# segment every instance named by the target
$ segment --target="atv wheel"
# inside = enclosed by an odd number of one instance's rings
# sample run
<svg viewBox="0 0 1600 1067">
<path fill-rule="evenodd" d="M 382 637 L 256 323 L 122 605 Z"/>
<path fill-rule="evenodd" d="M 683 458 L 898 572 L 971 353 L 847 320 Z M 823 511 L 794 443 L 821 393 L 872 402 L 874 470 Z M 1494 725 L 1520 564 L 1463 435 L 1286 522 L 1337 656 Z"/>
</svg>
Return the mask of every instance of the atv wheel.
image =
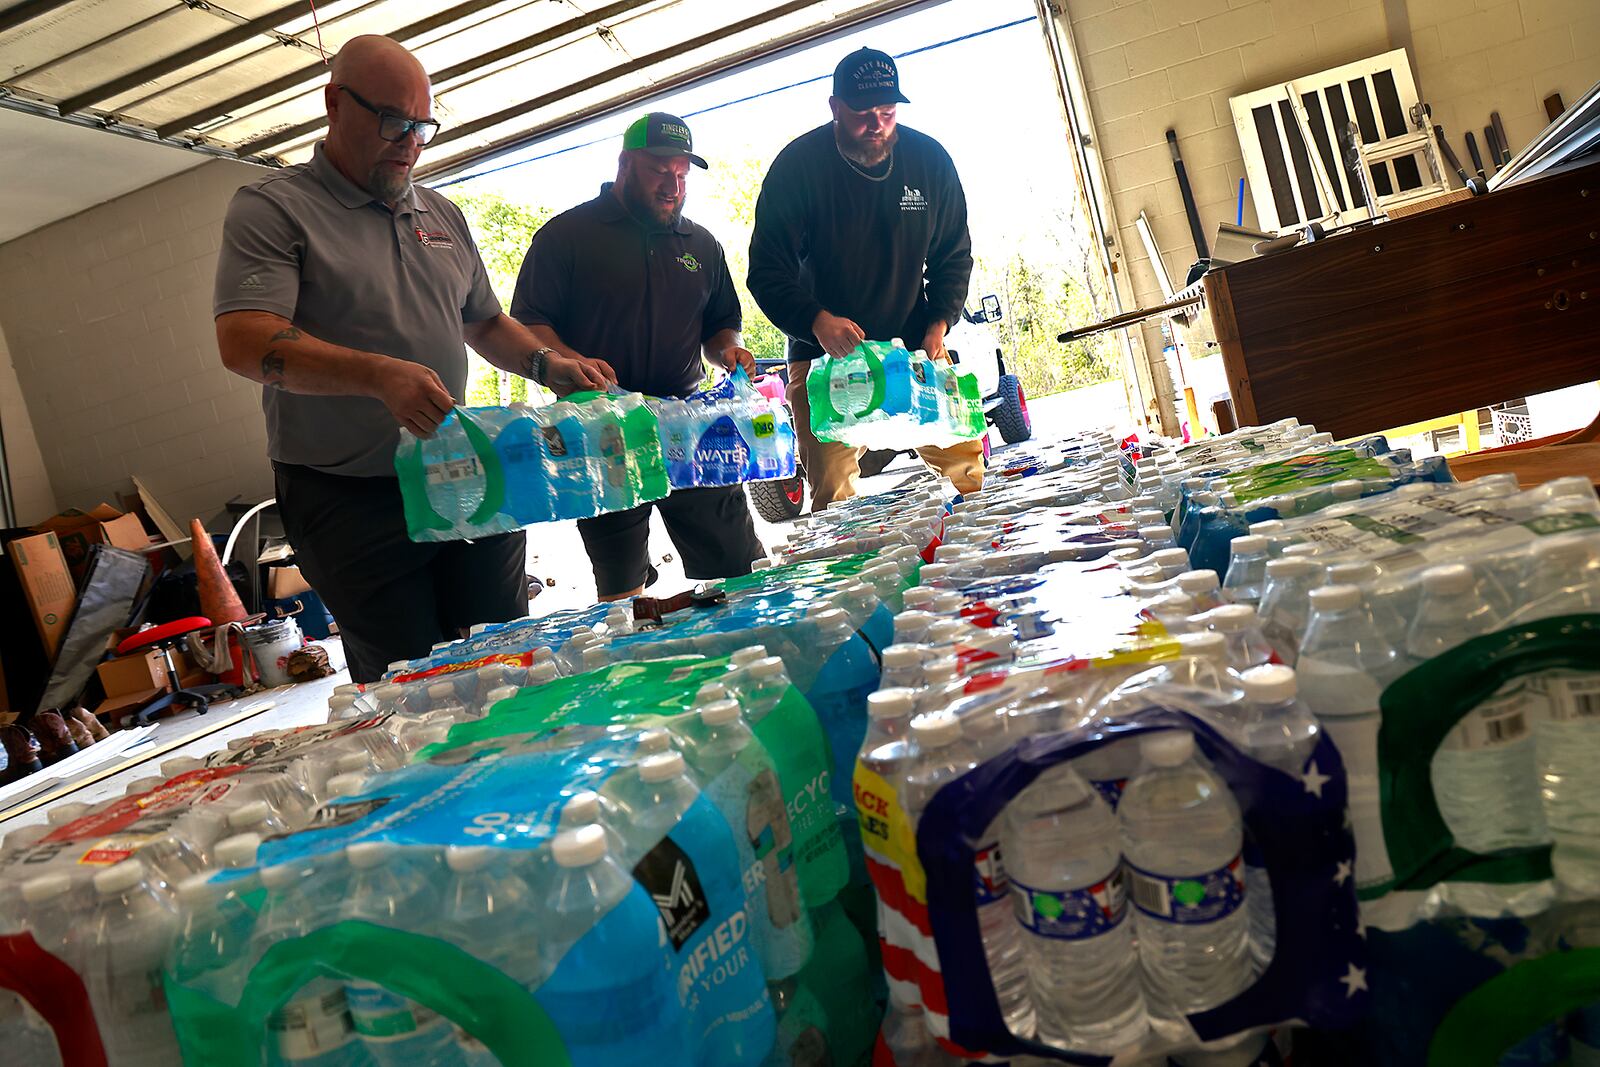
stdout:
<svg viewBox="0 0 1600 1067">
<path fill-rule="evenodd" d="M 1000 376 L 998 392 L 1002 402 L 993 410 L 993 420 L 1006 444 L 1013 444 L 1028 440 L 1032 435 L 1031 419 L 1022 385 L 1018 376 L 1008 374 Z"/>
</svg>

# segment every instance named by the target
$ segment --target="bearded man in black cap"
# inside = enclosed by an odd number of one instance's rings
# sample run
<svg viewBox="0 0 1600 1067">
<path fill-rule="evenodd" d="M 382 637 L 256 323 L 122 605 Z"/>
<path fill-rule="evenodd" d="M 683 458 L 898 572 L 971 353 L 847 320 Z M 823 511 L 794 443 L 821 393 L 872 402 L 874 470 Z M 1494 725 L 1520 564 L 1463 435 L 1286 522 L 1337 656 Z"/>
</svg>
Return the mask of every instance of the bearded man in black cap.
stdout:
<svg viewBox="0 0 1600 1067">
<path fill-rule="evenodd" d="M 625 132 L 615 180 L 602 185 L 598 196 L 551 219 L 535 234 L 516 283 L 510 312 L 551 355 L 570 359 L 583 352 L 608 362 L 620 387 L 658 397 L 687 396 L 704 379 L 703 361 L 728 372 L 740 365 L 753 374 L 754 359 L 741 340 L 741 307 L 721 246 L 707 230 L 682 215 L 690 167 L 707 168 L 706 160 L 694 153 L 690 130 L 680 117 L 654 111 L 637 119 Z M 635 596 L 656 579 L 647 556 L 650 511 L 657 508 L 690 578 L 707 579 L 750 574 L 752 560 L 765 555 L 741 485 L 680 489 L 656 503 L 577 521 L 602 601 Z"/>
<path fill-rule="evenodd" d="M 811 431 L 805 381 L 811 362 L 822 355 L 845 356 L 861 341 L 899 338 L 935 359 L 947 359 L 943 338 L 963 310 L 973 263 L 964 192 L 951 157 L 935 139 L 897 123 L 897 104 L 910 102 L 900 91 L 897 68 L 890 55 L 863 47 L 844 58 L 833 73 L 832 121 L 796 138 L 777 156 L 768 172 L 757 203 L 748 274 L 749 291 L 772 322 L 788 336 L 789 403 L 794 412 L 800 458 L 811 486 L 813 511 L 855 494 L 862 449 L 817 440 Z M 923 461 L 965 493 L 982 487 L 982 440 L 972 440 L 947 448 L 927 446 L 917 450 Z"/>
</svg>

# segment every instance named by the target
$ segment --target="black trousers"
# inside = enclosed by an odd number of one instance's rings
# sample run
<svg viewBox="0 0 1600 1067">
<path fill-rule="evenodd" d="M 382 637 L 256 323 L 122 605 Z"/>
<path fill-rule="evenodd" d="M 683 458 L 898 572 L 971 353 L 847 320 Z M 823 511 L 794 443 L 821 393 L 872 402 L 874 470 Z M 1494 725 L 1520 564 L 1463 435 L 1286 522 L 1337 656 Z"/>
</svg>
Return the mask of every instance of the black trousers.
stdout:
<svg viewBox="0 0 1600 1067">
<path fill-rule="evenodd" d="M 424 656 L 435 643 L 460 636 L 460 631 L 476 623 L 505 621 L 526 615 L 528 607 L 524 534 L 519 532 L 468 542 L 415 543 L 408 539 L 397 478 L 363 478 L 332 475 L 301 466 L 274 463 L 277 500 L 285 531 L 303 574 L 337 620 L 353 681 L 370 682 L 379 679 L 391 661 Z"/>
</svg>

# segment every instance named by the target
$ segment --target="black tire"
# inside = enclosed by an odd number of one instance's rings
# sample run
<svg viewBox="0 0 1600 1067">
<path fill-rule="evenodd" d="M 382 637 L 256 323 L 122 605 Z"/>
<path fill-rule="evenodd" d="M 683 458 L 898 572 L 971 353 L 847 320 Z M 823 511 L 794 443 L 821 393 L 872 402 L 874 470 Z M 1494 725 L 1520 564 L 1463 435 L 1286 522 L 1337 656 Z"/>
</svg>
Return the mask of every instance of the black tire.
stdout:
<svg viewBox="0 0 1600 1067">
<path fill-rule="evenodd" d="M 999 429 L 1002 439 L 1009 444 L 1019 443 L 1030 439 L 1032 435 L 1031 417 L 1028 411 L 1025 395 L 1019 377 L 1007 374 L 999 377 L 998 392 L 1002 402 L 992 412 L 993 424 Z"/>
<path fill-rule="evenodd" d="M 777 523 L 790 521 L 798 517 L 803 511 L 805 495 L 803 472 L 797 469 L 796 475 L 788 479 L 746 482 L 747 493 L 758 515 L 768 522 Z"/>
<path fill-rule="evenodd" d="M 859 462 L 859 477 L 871 477 L 883 472 L 899 453 L 892 450 L 872 450 L 865 453 Z"/>
</svg>

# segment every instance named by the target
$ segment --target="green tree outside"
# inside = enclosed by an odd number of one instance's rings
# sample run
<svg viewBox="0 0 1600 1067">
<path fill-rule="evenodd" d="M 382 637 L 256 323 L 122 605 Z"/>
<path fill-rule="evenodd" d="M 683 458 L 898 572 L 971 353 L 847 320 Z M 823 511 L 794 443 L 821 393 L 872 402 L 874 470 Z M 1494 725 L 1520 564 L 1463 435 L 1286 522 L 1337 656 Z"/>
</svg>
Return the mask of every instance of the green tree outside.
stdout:
<svg viewBox="0 0 1600 1067">
<path fill-rule="evenodd" d="M 462 211 L 474 236 L 492 287 L 503 308 L 509 309 L 516 280 L 533 235 L 556 213 L 548 207 L 521 204 L 494 193 L 465 193 L 455 187 L 449 195 Z M 551 399 L 545 391 L 522 376 L 499 370 L 469 349 L 466 405 L 485 406 L 527 401 L 532 390 L 535 402 L 541 403 Z"/>
</svg>

